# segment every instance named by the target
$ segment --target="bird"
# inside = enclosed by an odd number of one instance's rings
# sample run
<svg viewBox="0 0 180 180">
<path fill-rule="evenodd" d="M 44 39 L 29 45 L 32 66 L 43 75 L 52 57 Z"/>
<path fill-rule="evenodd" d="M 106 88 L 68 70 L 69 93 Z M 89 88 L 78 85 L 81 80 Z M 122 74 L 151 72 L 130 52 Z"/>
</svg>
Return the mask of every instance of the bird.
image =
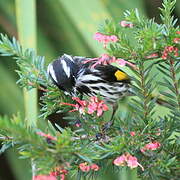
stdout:
<svg viewBox="0 0 180 180">
<path fill-rule="evenodd" d="M 64 91 L 64 93 L 72 96 L 76 96 L 79 94 L 90 96 L 95 96 L 100 95 L 105 102 L 105 103 L 113 105 L 120 99 L 125 96 L 130 92 L 130 77 L 123 71 L 121 69 L 110 64 L 102 65 L 104 64 L 99 64 L 94 67 L 92 61 L 88 61 L 92 58 L 88 58 L 79 56 L 73 56 L 65 54 L 55 60 L 48 65 L 48 69 L 47 71 L 54 84 L 60 89 Z"/>
<path fill-rule="evenodd" d="M 113 111 L 109 122 L 104 125 L 103 130 L 104 132 L 111 127 L 114 122 L 113 118 L 118 106 L 117 104 L 118 100 L 123 98 L 124 96 L 131 95 L 130 87 L 131 83 L 130 78 L 127 73 L 126 73 L 119 68 L 107 63 L 106 65 L 102 64 L 98 64 L 94 67 L 94 62 L 89 58 L 78 56 L 73 56 L 65 54 L 56 59 L 48 65 L 47 72 L 50 77 L 55 85 L 67 95 L 73 96 L 84 95 L 90 96 L 95 96 L 99 95 L 103 99 L 106 104 L 111 104 Z"/>
</svg>

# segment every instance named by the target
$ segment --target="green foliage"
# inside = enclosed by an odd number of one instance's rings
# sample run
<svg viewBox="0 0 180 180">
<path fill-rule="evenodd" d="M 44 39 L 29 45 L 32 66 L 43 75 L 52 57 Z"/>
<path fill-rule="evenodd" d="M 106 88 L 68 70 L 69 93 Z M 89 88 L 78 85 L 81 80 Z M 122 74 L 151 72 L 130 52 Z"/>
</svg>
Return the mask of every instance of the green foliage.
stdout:
<svg viewBox="0 0 180 180">
<path fill-rule="evenodd" d="M 30 89 L 39 85 L 46 86 L 48 85 L 48 79 L 44 65 L 44 57 L 37 56 L 34 50 L 30 49 L 23 50 L 23 49 L 20 45 L 15 39 L 16 38 L 12 38 L 12 42 L 5 36 L 2 34 L 1 33 L 0 50 L 1 48 L 0 53 L 3 56 L 14 56 L 18 65 L 20 69 L 21 70 L 17 71 L 19 76 L 20 76 L 20 80 L 18 81 L 22 87 L 26 87 L 26 88 Z"/>
<path fill-rule="evenodd" d="M 105 169 L 110 168 L 116 175 L 122 167 L 114 168 L 113 161 L 116 157 L 127 153 L 137 157 L 139 163 L 145 168 L 144 172 L 138 167 L 138 176 L 144 179 L 178 179 L 179 130 L 180 110 L 180 82 L 179 57 L 170 50 L 163 60 L 165 47 L 170 47 L 177 48 L 179 54 L 179 43 L 174 43 L 173 39 L 180 36 L 176 33 L 180 28 L 175 26 L 177 21 L 170 15 L 175 5 L 175 1 L 165 0 L 161 12 L 161 17 L 164 24 L 157 24 L 152 19 L 148 20 L 140 15 L 137 9 L 125 12 L 124 21 L 134 24 L 132 28 L 122 27 L 114 21 L 107 21 L 100 27 L 99 32 L 106 35 L 116 35 L 119 40 L 115 43 L 111 43 L 105 49 L 109 55 L 126 59 L 136 64 L 136 69 L 132 69 L 132 88 L 136 97 L 129 98 L 129 104 L 130 108 L 122 117 L 118 114 L 114 117 L 115 123 L 108 131 L 104 131 L 104 127 L 107 122 L 107 116 L 110 116 L 110 112 L 99 118 L 95 113 L 91 115 L 77 112 L 69 113 L 64 119 L 69 120 L 69 128 L 64 129 L 56 124 L 56 129 L 49 123 L 46 128 L 36 127 L 28 128 L 27 126 L 19 116 L 10 119 L 6 117 L 0 119 L 0 139 L 4 141 L 1 152 L 12 146 L 17 147 L 22 158 L 32 158 L 37 167 L 37 174 L 47 174 L 59 166 L 68 170 L 70 176 L 85 177 L 91 177 L 102 174 Z M 61 103 L 74 103 L 69 96 L 65 95 L 54 86 L 48 77 L 44 63 L 44 58 L 36 55 L 34 50 L 28 49 L 24 50 L 14 38 L 10 40 L 5 36 L 1 34 L 0 47 L 0 52 L 2 56 L 13 56 L 16 60 L 19 67 L 19 82 L 21 86 L 30 89 L 35 87 L 43 91 L 43 95 L 41 99 L 42 110 L 39 121 L 45 120 L 52 112 L 66 112 L 70 109 Z M 83 173 L 79 169 L 79 164 L 84 162 L 97 164 L 101 167 L 98 172 L 91 171 Z M 147 144 L 155 142 L 161 143 L 160 147 L 151 150 L 141 151 Z M 154 115 L 159 113 L 157 102 L 165 106 L 168 112 L 166 116 L 164 114 Z M 155 68 L 164 75 L 160 82 L 156 82 L 157 74 L 152 74 L 152 68 Z M 153 97 L 154 92 L 159 86 L 163 87 L 159 93 L 163 96 L 162 100 L 157 97 Z M 81 124 L 80 128 L 75 126 L 77 120 Z M 156 56 L 151 55 L 156 52 Z M 135 131 L 135 135 L 130 134 Z"/>
</svg>

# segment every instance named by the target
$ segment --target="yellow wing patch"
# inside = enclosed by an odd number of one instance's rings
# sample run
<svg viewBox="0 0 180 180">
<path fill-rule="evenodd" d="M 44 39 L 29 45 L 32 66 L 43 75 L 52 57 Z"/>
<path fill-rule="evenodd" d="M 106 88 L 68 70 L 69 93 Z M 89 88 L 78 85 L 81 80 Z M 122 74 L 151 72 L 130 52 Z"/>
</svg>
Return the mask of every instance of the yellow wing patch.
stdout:
<svg viewBox="0 0 180 180">
<path fill-rule="evenodd" d="M 119 70 L 117 70 L 114 75 L 115 75 L 118 81 L 123 80 L 128 80 L 129 78 L 127 74 Z"/>
</svg>

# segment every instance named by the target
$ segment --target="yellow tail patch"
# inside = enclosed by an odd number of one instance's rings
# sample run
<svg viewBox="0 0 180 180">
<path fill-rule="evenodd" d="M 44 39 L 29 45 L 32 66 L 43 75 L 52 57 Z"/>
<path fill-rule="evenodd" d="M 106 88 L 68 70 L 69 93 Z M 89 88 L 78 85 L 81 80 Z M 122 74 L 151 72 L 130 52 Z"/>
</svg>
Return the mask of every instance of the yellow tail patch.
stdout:
<svg viewBox="0 0 180 180">
<path fill-rule="evenodd" d="M 117 80 L 128 80 L 129 78 L 127 74 L 119 70 L 117 70 L 114 75 L 116 76 Z"/>
</svg>

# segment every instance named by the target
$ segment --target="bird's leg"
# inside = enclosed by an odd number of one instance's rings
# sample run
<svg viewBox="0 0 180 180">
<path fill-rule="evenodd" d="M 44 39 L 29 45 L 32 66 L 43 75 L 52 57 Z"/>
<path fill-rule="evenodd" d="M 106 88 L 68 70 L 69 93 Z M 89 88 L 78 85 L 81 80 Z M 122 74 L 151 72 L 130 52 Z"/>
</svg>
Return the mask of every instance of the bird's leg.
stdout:
<svg viewBox="0 0 180 180">
<path fill-rule="evenodd" d="M 114 103 L 112 107 L 113 110 L 112 113 L 110 121 L 106 123 L 103 127 L 102 131 L 105 132 L 114 124 L 114 116 L 118 107 L 118 104 L 116 103 Z"/>
</svg>

